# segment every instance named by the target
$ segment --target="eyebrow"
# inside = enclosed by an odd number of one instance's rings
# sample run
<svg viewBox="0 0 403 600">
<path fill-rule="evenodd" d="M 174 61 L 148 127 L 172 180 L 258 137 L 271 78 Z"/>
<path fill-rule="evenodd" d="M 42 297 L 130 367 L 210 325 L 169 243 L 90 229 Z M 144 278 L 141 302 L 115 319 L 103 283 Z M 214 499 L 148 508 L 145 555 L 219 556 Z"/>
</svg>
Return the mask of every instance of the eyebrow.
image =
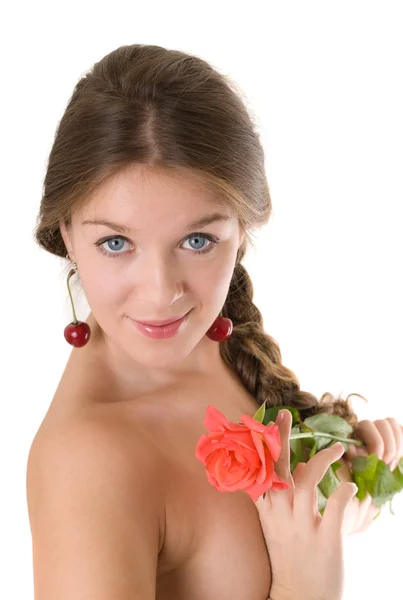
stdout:
<svg viewBox="0 0 403 600">
<path fill-rule="evenodd" d="M 214 212 L 216 213 L 209 214 L 193 222 L 188 225 L 188 229 L 198 228 L 202 228 L 214 222 L 219 221 L 226 221 L 231 219 L 231 216 L 220 213 Z M 120 224 L 110 221 L 106 219 L 89 219 L 82 221 L 81 225 L 104 225 L 110 228 L 123 233 L 129 233 L 131 232 L 130 228 Z"/>
</svg>

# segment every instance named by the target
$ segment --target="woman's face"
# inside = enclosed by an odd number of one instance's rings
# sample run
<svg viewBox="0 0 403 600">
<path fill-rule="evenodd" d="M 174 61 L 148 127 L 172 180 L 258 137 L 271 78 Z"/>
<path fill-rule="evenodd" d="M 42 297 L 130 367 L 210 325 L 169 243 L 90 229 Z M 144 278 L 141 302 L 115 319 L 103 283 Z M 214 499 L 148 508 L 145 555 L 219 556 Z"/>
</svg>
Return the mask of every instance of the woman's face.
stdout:
<svg viewBox="0 0 403 600">
<path fill-rule="evenodd" d="M 208 196 L 201 183 L 194 179 L 136 165 L 122 171 L 102 185 L 83 209 L 73 215 L 71 228 L 67 229 L 61 221 L 60 229 L 71 259 L 76 261 L 86 297 L 95 318 L 110 341 L 125 350 L 134 361 L 153 369 L 173 367 L 184 360 L 204 337 L 209 345 L 216 343 L 205 337 L 205 333 L 219 314 L 224 304 L 235 264 L 237 251 L 242 239 L 237 217 Z M 170 319 L 181 316 L 191 310 L 186 321 L 175 336 L 165 339 L 152 339 L 138 330 L 132 320 L 147 321 Z M 203 226 L 191 224 L 213 213 L 221 213 L 224 218 Z"/>
</svg>

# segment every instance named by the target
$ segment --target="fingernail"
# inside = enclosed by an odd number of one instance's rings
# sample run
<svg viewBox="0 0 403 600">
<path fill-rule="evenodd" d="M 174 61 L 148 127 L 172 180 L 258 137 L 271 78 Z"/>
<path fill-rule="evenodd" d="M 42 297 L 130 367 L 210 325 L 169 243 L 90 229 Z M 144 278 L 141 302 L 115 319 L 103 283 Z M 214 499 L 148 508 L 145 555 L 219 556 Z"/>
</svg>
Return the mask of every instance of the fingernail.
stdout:
<svg viewBox="0 0 403 600">
<path fill-rule="evenodd" d="M 285 411 L 283 410 L 279 412 L 280 416 L 280 421 L 284 421 Z"/>
</svg>

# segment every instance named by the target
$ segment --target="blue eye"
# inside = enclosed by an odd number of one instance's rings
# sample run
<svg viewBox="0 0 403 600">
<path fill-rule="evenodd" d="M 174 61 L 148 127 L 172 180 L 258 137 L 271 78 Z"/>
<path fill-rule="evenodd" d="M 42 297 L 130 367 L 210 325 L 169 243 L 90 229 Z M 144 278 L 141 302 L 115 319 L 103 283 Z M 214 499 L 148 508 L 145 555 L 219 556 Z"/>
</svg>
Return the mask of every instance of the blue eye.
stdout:
<svg viewBox="0 0 403 600">
<path fill-rule="evenodd" d="M 115 252 L 122 249 L 122 243 L 127 242 L 128 244 L 128 240 L 122 236 L 113 236 L 96 243 L 102 253 L 109 257 L 114 257 L 123 253 L 119 252 Z M 106 248 L 102 247 L 106 244 L 108 244 L 110 249 L 114 250 L 110 253 Z M 109 245 L 111 242 L 114 242 L 114 244 Z"/>
<path fill-rule="evenodd" d="M 120 252 L 125 242 L 130 243 L 124 236 L 115 235 L 101 240 L 95 243 L 101 253 L 109 257 L 113 258 L 127 254 L 125 252 Z M 210 245 L 205 249 L 194 249 L 192 253 L 200 255 L 210 253 L 218 245 L 219 239 L 213 236 L 201 233 L 195 233 L 188 236 L 185 241 L 193 238 L 197 240 L 196 245 L 197 245 L 206 240 L 210 241 Z M 112 250 L 111 252 L 104 248 L 105 243 Z M 113 245 L 109 243 L 114 242 Z M 199 247 L 203 248 L 203 245 Z"/>
<path fill-rule="evenodd" d="M 196 245 L 204 240 L 210 240 L 210 245 L 206 247 L 208 248 L 202 249 L 196 249 L 194 250 L 196 251 L 192 253 L 201 254 L 206 254 L 214 249 L 218 244 L 218 238 L 213 238 L 215 237 L 208 235 L 199 233 L 195 233 L 188 237 L 185 241 L 186 241 L 193 238 L 197 240 Z"/>
</svg>

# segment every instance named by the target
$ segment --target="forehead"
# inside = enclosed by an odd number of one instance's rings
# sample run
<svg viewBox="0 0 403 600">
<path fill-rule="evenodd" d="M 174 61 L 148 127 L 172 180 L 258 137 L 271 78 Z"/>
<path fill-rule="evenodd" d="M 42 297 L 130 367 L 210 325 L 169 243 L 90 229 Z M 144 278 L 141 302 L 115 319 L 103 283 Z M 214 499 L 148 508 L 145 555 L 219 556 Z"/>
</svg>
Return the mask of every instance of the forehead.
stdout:
<svg viewBox="0 0 403 600">
<path fill-rule="evenodd" d="M 156 167 L 149 167 L 142 165 L 135 165 L 126 168 L 109 178 L 94 192 L 80 212 L 80 216 L 84 218 L 98 216 L 104 217 L 118 215 L 122 218 L 133 219 L 150 215 L 156 218 L 167 219 L 174 212 L 177 217 L 183 214 L 188 218 L 190 214 L 197 216 L 207 209 L 217 209 L 233 217 L 233 213 L 228 205 L 197 176 L 169 171 Z"/>
</svg>

